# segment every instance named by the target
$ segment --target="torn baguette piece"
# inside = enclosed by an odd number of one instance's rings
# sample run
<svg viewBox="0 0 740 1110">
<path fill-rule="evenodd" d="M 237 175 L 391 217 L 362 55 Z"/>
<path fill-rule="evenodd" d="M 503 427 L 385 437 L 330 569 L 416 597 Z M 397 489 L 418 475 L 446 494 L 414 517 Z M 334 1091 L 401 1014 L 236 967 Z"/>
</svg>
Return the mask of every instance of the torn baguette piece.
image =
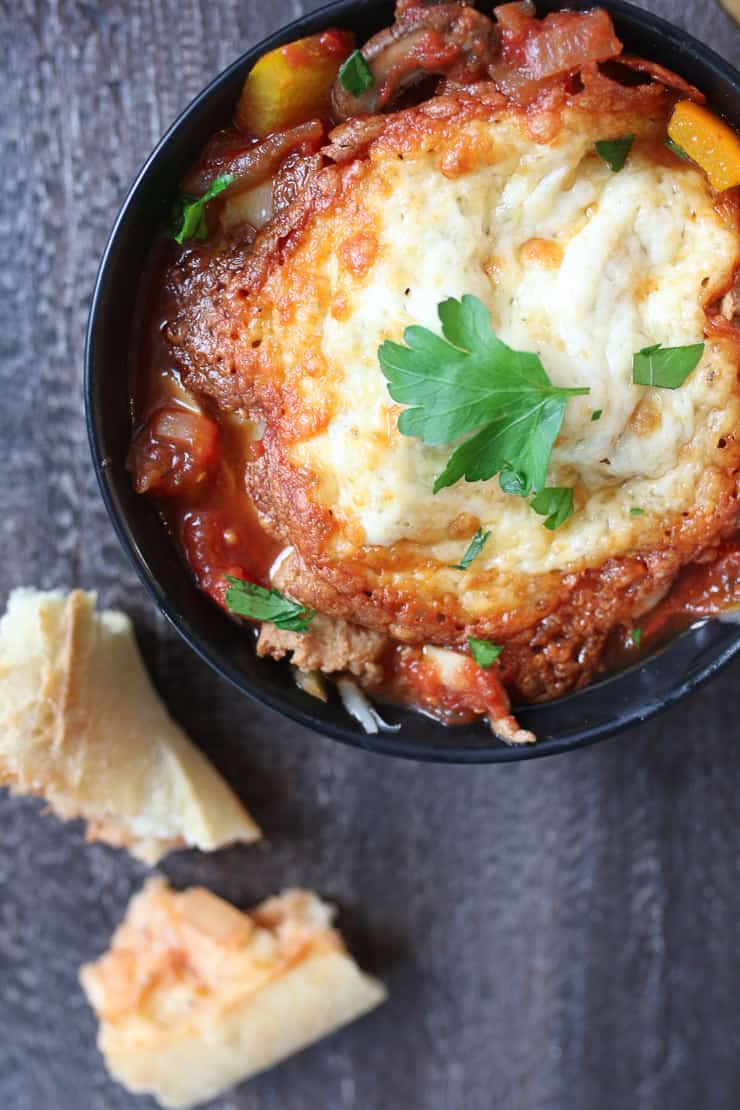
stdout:
<svg viewBox="0 0 740 1110">
<path fill-rule="evenodd" d="M 95 611 L 96 594 L 76 590 L 70 593 L 23 588 L 12 592 L 0 624 L 0 783 L 15 792 L 44 796 L 53 812 L 62 819 L 84 818 L 89 839 L 125 847 L 140 859 L 152 864 L 173 848 L 191 845 L 208 851 L 236 841 L 251 842 L 262 836 L 258 827 L 217 772 L 170 717 L 149 680 L 136 645 L 131 620 L 120 611 Z"/>
<path fill-rule="evenodd" d="M 98 1044 L 111 1075 L 133 1093 L 150 1093 L 166 1108 L 189 1107 L 209 1099 L 296 1052 L 374 1008 L 387 997 L 383 985 L 361 971 L 347 951 L 339 933 L 331 925 L 333 909 L 312 892 L 291 889 L 245 913 L 200 886 L 177 893 L 162 879 L 154 876 L 132 900 L 106 954 L 80 969 L 80 982 L 100 1022 Z"/>
</svg>

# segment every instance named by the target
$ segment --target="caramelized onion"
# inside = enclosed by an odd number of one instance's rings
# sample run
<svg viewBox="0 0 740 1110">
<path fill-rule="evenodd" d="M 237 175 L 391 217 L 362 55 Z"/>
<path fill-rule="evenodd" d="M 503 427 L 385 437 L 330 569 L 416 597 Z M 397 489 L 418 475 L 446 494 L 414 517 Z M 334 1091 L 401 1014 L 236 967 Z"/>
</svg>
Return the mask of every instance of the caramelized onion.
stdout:
<svg viewBox="0 0 740 1110">
<path fill-rule="evenodd" d="M 685 97 L 701 104 L 705 103 L 706 97 L 699 90 L 677 74 L 657 63 L 628 54 L 620 54 L 618 64 L 639 73 L 643 73 L 667 87 L 677 90 Z"/>
<path fill-rule="evenodd" d="M 534 4 L 529 0 L 514 0 L 514 2 L 507 3 L 494 7 L 493 14 L 501 28 L 516 34 L 526 32 L 536 14 Z"/>
<path fill-rule="evenodd" d="M 618 56 L 623 48 L 615 34 L 611 19 L 605 11 L 599 9 L 587 12 L 561 12 L 550 14 L 543 20 L 529 19 L 530 28 L 522 30 L 523 22 L 516 34 L 503 30 L 503 49 L 500 57 L 489 66 L 489 74 L 496 85 L 505 95 L 520 101 L 528 101 L 553 79 L 578 70 L 589 62 L 603 62 Z"/>
<path fill-rule="evenodd" d="M 329 133 L 329 145 L 325 147 L 323 153 L 334 162 L 340 163 L 352 160 L 365 155 L 370 144 L 383 132 L 385 124 L 382 116 L 378 115 L 361 118 L 355 118 L 340 124 Z"/>
<path fill-rule="evenodd" d="M 243 138 L 232 137 L 228 144 L 221 133 L 207 148 L 199 163 L 186 175 L 181 184 L 182 191 L 188 195 L 199 196 L 206 192 L 215 177 L 225 174 L 233 175 L 234 180 L 220 196 L 226 198 L 260 184 L 274 175 L 283 160 L 294 150 L 305 145 L 316 147 L 323 141 L 324 127 L 320 120 L 314 119 L 283 132 L 278 132 L 257 143 L 251 143 Z"/>
<path fill-rule="evenodd" d="M 150 492 L 158 496 L 168 496 L 191 493 L 213 474 L 221 458 L 218 427 L 202 413 L 173 405 L 167 405 L 157 410 L 133 440 L 128 463 L 137 493 Z"/>
</svg>

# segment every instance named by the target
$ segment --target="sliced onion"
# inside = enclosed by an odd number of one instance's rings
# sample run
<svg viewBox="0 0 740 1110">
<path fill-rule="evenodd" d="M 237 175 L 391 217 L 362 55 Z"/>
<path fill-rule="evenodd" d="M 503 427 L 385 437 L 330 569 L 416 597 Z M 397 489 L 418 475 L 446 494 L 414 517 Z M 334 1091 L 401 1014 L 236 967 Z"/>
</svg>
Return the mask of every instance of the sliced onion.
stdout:
<svg viewBox="0 0 740 1110">
<path fill-rule="evenodd" d="M 292 545 L 288 545 L 279 552 L 272 564 L 269 571 L 269 577 L 270 583 L 274 583 L 280 569 L 284 563 L 293 553 L 295 549 Z"/>
<path fill-rule="evenodd" d="M 391 725 L 384 721 L 362 690 L 351 678 L 341 677 L 336 680 L 336 685 L 343 704 L 348 713 L 359 722 L 367 734 L 376 734 L 380 731 L 396 731 L 400 730 L 400 725 Z"/>
<path fill-rule="evenodd" d="M 462 688 L 466 682 L 468 671 L 469 656 L 451 650 L 430 645 L 423 645 L 422 652 L 424 657 L 432 662 L 436 668 L 441 682 L 447 687 L 454 690 Z"/>
<path fill-rule="evenodd" d="M 255 144 L 248 144 L 242 139 L 240 145 L 224 150 L 215 147 L 213 157 L 207 152 L 195 168 L 188 173 L 181 183 L 182 191 L 188 195 L 199 196 L 206 192 L 216 175 L 230 174 L 235 178 L 220 196 L 227 198 L 272 178 L 282 162 L 293 150 L 307 144 L 315 149 L 323 141 L 324 125 L 319 119 L 313 119 L 288 130 L 275 133 Z"/>
<path fill-rule="evenodd" d="M 605 11 L 599 9 L 590 12 L 574 13 L 564 12 L 549 16 L 542 22 L 542 30 L 528 39 L 525 49 L 525 58 L 531 77 L 539 80 L 571 71 L 591 61 L 600 62 L 616 56 L 621 52 L 621 44 L 616 37 L 610 17 Z"/>
<path fill-rule="evenodd" d="M 622 48 L 609 16 L 605 11 L 597 9 L 589 12 L 555 12 L 540 21 L 533 20 L 522 45 L 516 36 L 513 41 L 513 51 L 509 51 L 505 42 L 501 53 L 488 68 L 491 79 L 503 94 L 522 103 L 530 102 L 547 84 L 592 62 L 603 62 L 618 56 Z"/>
<path fill-rule="evenodd" d="M 273 183 L 271 179 L 252 188 L 241 192 L 227 199 L 220 214 L 220 220 L 222 228 L 227 233 L 233 229 L 246 223 L 259 230 L 273 217 Z"/>
<path fill-rule="evenodd" d="M 210 422 L 201 413 L 172 406 L 167 406 L 158 410 L 152 418 L 150 423 L 152 434 L 160 439 L 169 441 L 183 447 L 192 447 L 193 443 L 207 431 L 210 432 Z"/>
<path fill-rule="evenodd" d="M 305 693 L 323 702 L 327 702 L 328 696 L 325 682 L 321 672 L 317 671 L 304 672 L 296 668 L 294 671 L 294 680 L 297 686 Z"/>
<path fill-rule="evenodd" d="M 515 34 L 521 33 L 529 28 L 531 22 L 536 16 L 534 4 L 529 0 L 514 0 L 516 1 L 495 6 L 493 10 L 493 14 L 498 24 L 503 28 Z"/>
</svg>

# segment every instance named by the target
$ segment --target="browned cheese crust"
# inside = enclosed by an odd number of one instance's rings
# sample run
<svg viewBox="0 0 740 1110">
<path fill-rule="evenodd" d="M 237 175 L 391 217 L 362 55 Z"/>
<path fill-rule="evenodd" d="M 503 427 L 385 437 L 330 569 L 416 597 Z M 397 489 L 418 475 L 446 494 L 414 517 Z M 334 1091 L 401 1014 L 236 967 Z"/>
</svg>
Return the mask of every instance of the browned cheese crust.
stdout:
<svg viewBox="0 0 740 1110">
<path fill-rule="evenodd" d="M 502 580 L 494 567 L 456 577 L 444 570 L 444 561 L 407 538 L 387 545 L 366 545 L 346 521 L 338 521 L 313 469 L 300 463 L 297 448 L 326 430 L 336 413 L 335 370 L 312 339 L 320 335 L 326 315 L 341 323 L 353 291 L 375 265 L 380 237 L 365 199 L 378 163 L 434 150 L 441 171 L 449 180 L 473 172 L 496 156 L 484 124 L 506 119 L 540 145 L 556 142 L 565 118 L 594 134 L 617 135 L 634 130 L 659 160 L 671 96 L 660 85 L 619 86 L 587 66 L 579 94 L 557 90 L 527 109 L 513 108 L 487 84 L 438 97 L 415 108 L 341 128 L 295 202 L 276 217 L 254 241 L 247 237 L 193 248 L 167 276 L 175 307 L 166 332 L 185 384 L 220 408 L 264 421 L 263 454 L 245 462 L 245 479 L 267 532 L 296 550 L 283 568 L 281 587 L 308 606 L 409 643 L 461 644 L 470 635 L 506 644 L 501 673 L 516 695 L 537 701 L 586 683 L 597 670 L 608 634 L 618 623 L 631 621 L 667 590 L 680 569 L 737 528 L 739 446 L 731 436 L 696 485 L 694 508 L 643 521 L 629 550 L 595 561 L 586 556 L 563 567 Z M 449 535 L 463 548 L 479 521 L 457 520 Z M 733 358 L 740 360 L 737 344 L 730 335 L 713 339 Z M 325 277 L 328 256 L 335 258 L 338 276 L 330 289 Z M 706 299 L 715 301 L 727 291 L 709 284 Z M 487 609 L 470 600 L 488 592 L 493 600 Z M 586 499 L 576 484 L 576 510 Z"/>
</svg>

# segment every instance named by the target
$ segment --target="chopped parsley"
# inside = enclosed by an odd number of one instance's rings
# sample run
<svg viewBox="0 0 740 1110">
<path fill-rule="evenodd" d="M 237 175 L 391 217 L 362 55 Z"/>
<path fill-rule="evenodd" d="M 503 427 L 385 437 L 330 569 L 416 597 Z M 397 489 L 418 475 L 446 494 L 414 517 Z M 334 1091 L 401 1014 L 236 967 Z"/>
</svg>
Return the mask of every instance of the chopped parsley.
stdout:
<svg viewBox="0 0 740 1110">
<path fill-rule="evenodd" d="M 472 657 L 479 666 L 485 669 L 489 668 L 494 663 L 501 653 L 503 648 L 490 641 L 468 637 L 468 643 Z"/>
<path fill-rule="evenodd" d="M 234 614 L 254 621 L 270 621 L 278 628 L 285 631 L 306 632 L 315 616 L 314 611 L 284 596 L 274 589 L 266 589 L 256 584 L 231 576 L 225 576 L 229 586 L 225 595 L 227 607 Z"/>
<path fill-rule="evenodd" d="M 591 417 L 592 422 L 599 420 L 603 414 L 603 409 L 597 409 L 592 412 Z"/>
<path fill-rule="evenodd" d="M 532 509 L 540 515 L 547 517 L 543 524 L 550 530 L 555 530 L 567 520 L 573 513 L 573 488 L 547 487 L 536 494 L 531 503 Z"/>
<path fill-rule="evenodd" d="M 664 388 L 675 389 L 680 387 L 698 364 L 704 351 L 705 343 L 701 343 L 664 349 L 660 343 L 642 349 L 633 356 L 633 384 Z"/>
<path fill-rule="evenodd" d="M 373 86 L 374 80 L 371 69 L 359 48 L 355 49 L 342 64 L 339 70 L 339 79 L 343 87 L 354 96 L 358 97 L 364 92 Z"/>
<path fill-rule="evenodd" d="M 450 569 L 467 570 L 470 565 L 473 561 L 480 553 L 491 535 L 490 531 L 485 532 L 479 527 L 473 537 L 459 564 L 454 564 L 450 565 Z"/>
<path fill-rule="evenodd" d="M 512 350 L 494 334 L 487 309 L 477 297 L 465 294 L 460 301 L 450 298 L 437 305 L 443 336 L 420 326 L 409 326 L 404 333 L 405 346 L 388 340 L 379 346 L 378 357 L 392 399 L 408 407 L 399 416 L 398 427 L 401 434 L 420 437 L 428 445 L 446 445 L 470 434 L 453 452 L 433 488 L 435 493 L 463 478 L 470 482 L 486 480 L 498 474 L 503 491 L 525 497 L 543 489 L 554 442 L 559 433 L 569 397 L 589 393 L 589 388 L 560 388 L 551 383 L 537 354 Z"/>
<path fill-rule="evenodd" d="M 624 167 L 626 160 L 635 138 L 634 133 L 619 138 L 608 140 L 595 141 L 596 152 L 609 167 L 612 172 L 618 172 Z"/>
<path fill-rule="evenodd" d="M 665 145 L 671 152 L 682 160 L 689 161 L 689 155 L 672 139 L 669 136 L 665 141 Z"/>
<path fill-rule="evenodd" d="M 640 646 L 642 638 L 642 629 L 638 628 L 634 628 L 630 630 L 630 637 L 634 645 L 638 647 Z"/>
<path fill-rule="evenodd" d="M 177 200 L 174 207 L 171 234 L 175 241 L 181 244 L 187 239 L 204 240 L 207 236 L 207 227 L 205 213 L 207 203 L 227 188 L 234 179 L 232 174 L 224 174 L 214 179 L 205 194 L 199 198 L 184 196 Z"/>
<path fill-rule="evenodd" d="M 645 511 L 643 508 L 634 506 L 629 509 L 630 515 L 637 516 L 644 515 Z"/>
</svg>

